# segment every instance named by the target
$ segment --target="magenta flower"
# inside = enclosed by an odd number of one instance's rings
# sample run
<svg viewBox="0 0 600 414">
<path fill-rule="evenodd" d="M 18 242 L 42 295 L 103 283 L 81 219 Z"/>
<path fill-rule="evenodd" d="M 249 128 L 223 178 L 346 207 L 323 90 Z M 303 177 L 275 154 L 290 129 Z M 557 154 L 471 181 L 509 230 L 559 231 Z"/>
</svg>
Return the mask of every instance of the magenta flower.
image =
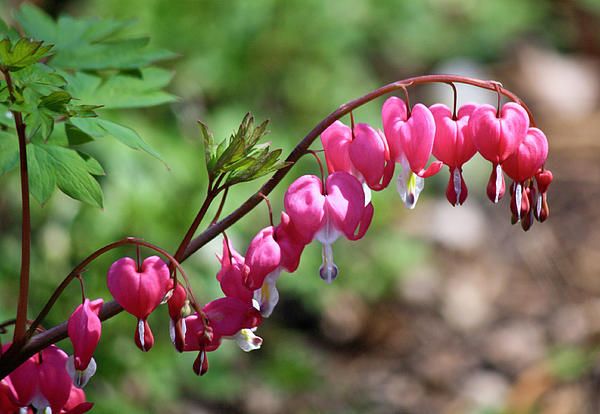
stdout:
<svg viewBox="0 0 600 414">
<path fill-rule="evenodd" d="M 184 351 L 200 351 L 194 365 L 194 371 L 199 375 L 203 375 L 208 369 L 208 362 L 207 353 L 215 350 L 220 346 L 222 338 L 235 338 L 247 329 L 251 330 L 257 327 L 262 321 L 261 315 L 253 305 L 234 297 L 225 297 L 211 301 L 202 308 L 207 320 L 197 314 L 191 315 L 185 318 L 187 327 Z M 260 342 L 257 347 L 262 343 L 262 339 L 256 337 Z"/>
<path fill-rule="evenodd" d="M 435 121 L 431 112 L 427 107 L 421 104 L 416 104 L 409 115 L 406 103 L 398 97 L 389 97 L 382 107 L 382 116 L 385 134 L 389 146 L 391 159 L 402 164 L 402 170 L 398 178 L 398 191 L 403 201 L 408 208 L 414 208 L 424 185 L 424 179 L 437 173 L 442 168 L 442 163 L 438 161 L 433 162 L 429 167 L 425 168 L 433 149 L 436 127 Z"/>
<path fill-rule="evenodd" d="M 279 293 L 276 287 L 276 283 L 280 276 L 283 270 L 292 273 L 297 269 L 305 245 L 287 214 L 282 211 L 280 224 L 275 229 L 274 238 L 280 248 L 281 256 L 280 262 L 276 269 L 269 273 L 264 280 L 262 286 L 254 291 L 254 299 L 257 303 L 263 317 L 269 317 L 277 304 L 279 300 Z M 251 342 L 257 341 L 249 332 L 244 333 L 251 337 Z"/>
<path fill-rule="evenodd" d="M 321 136 L 329 173 L 344 171 L 350 173 L 363 182 L 370 188 L 376 191 L 384 189 L 389 183 L 394 171 L 394 161 L 390 159 L 390 155 L 386 139 L 382 134 L 367 124 L 361 123 L 354 126 L 354 130 L 337 120 L 323 132 Z"/>
<path fill-rule="evenodd" d="M 470 116 L 468 124 L 473 142 L 482 156 L 493 164 L 493 169 L 488 183 L 487 192 L 488 198 L 496 204 L 505 193 L 505 184 L 501 164 L 509 158 L 517 149 L 525 137 L 529 127 L 529 118 L 527 112 L 518 104 L 511 102 L 503 105 L 499 118 L 497 114 L 497 109 L 490 105 L 486 104 L 478 106 Z"/>
<path fill-rule="evenodd" d="M 173 289 L 171 297 L 168 299 L 167 304 L 170 317 L 170 327 L 169 331 L 171 340 L 178 352 L 183 352 L 186 328 L 185 321 L 182 315 L 182 310 L 185 305 L 187 297 L 187 294 L 185 289 L 181 283 L 177 283 Z"/>
<path fill-rule="evenodd" d="M 328 177 L 324 188 L 320 179 L 313 175 L 302 176 L 292 183 L 286 192 L 284 202 L 287 213 L 298 232 L 299 242 L 308 243 L 316 238 L 323 246 L 323 264 L 320 270 L 321 278 L 330 283 L 336 278 L 338 271 L 333 259 L 332 243 L 342 235 L 351 240 L 357 240 L 363 237 L 370 224 L 373 213 L 372 203 L 365 206 L 365 197 L 360 182 L 353 176 L 345 172 L 335 172 Z"/>
<path fill-rule="evenodd" d="M 520 221 L 522 216 L 526 215 L 530 208 L 529 201 L 529 197 L 523 197 L 523 193 L 525 181 L 529 179 L 533 179 L 536 173 L 542 166 L 546 160 L 548 152 L 548 143 L 546 138 L 542 131 L 536 128 L 529 128 L 526 136 L 514 152 L 502 164 L 503 168 L 507 175 L 515 181 L 515 185 L 513 194 L 514 200 L 514 208 L 513 212 L 516 213 L 516 221 Z"/>
<path fill-rule="evenodd" d="M 449 202 L 454 206 L 463 204 L 468 195 L 468 190 L 462 174 L 462 165 L 469 161 L 477 151 L 472 141 L 468 127 L 468 121 L 471 114 L 476 109 L 476 105 L 472 104 L 463 105 L 459 110 L 455 120 L 450 109 L 446 106 L 442 104 L 434 104 L 430 109 L 436 124 L 436 128 L 434 144 L 432 152 L 435 157 L 449 167 L 450 171 L 450 178 L 447 186 L 446 195 Z"/>
<path fill-rule="evenodd" d="M 67 368 L 73 379 L 74 385 L 82 389 L 96 371 L 96 363 L 92 357 L 95 350 L 100 339 L 102 326 L 98 316 L 103 304 L 103 299 L 97 299 L 91 302 L 86 298 L 83 304 L 79 305 L 69 318 L 67 328 L 69 337 L 73 345 L 74 354 L 69 358 L 69 362 Z"/>
<path fill-rule="evenodd" d="M 135 261 L 128 257 L 120 259 L 113 263 L 109 269 L 107 278 L 109 290 L 117 302 L 129 313 L 137 317 L 138 321 L 137 329 L 134 337 L 136 345 L 145 353 L 152 347 L 154 340 L 150 327 L 146 319 L 162 301 L 165 296 L 171 288 L 170 274 L 169 269 L 165 262 L 157 256 L 152 256 L 145 259 L 139 270 Z"/>
<path fill-rule="evenodd" d="M 73 383 L 71 377 L 67 371 L 66 366 L 68 358 L 67 353 L 52 345 L 42 351 L 39 366 L 39 382 L 38 391 L 33 399 L 32 404 L 39 412 L 43 412 L 48 407 L 54 412 L 59 413 L 68 401 Z"/>
<path fill-rule="evenodd" d="M 281 251 L 280 247 L 274 238 L 275 227 L 270 226 L 261 230 L 253 239 L 250 244 L 246 253 L 244 265 L 242 273 L 244 284 L 253 291 L 260 288 L 268 274 L 272 272 L 279 266 L 281 259 Z"/>
</svg>

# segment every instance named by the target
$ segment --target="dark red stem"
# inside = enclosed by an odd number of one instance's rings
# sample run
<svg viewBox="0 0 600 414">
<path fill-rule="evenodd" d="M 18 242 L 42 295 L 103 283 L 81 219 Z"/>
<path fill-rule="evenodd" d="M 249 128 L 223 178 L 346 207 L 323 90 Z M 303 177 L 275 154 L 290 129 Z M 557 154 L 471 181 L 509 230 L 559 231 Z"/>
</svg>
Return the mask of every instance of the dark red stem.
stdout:
<svg viewBox="0 0 600 414">
<path fill-rule="evenodd" d="M 13 343 L 20 344 L 25 340 L 25 334 L 27 319 L 28 293 L 29 293 L 30 271 L 31 233 L 31 223 L 28 172 L 26 147 L 27 143 L 26 140 L 25 125 L 20 112 L 12 111 L 19 142 L 19 157 L 22 209 L 21 259 L 20 283 L 15 326 L 13 339 Z M 15 101 L 14 92 L 14 88 L 9 70 L 7 69 L 2 71 L 7 84 L 11 102 Z"/>
</svg>

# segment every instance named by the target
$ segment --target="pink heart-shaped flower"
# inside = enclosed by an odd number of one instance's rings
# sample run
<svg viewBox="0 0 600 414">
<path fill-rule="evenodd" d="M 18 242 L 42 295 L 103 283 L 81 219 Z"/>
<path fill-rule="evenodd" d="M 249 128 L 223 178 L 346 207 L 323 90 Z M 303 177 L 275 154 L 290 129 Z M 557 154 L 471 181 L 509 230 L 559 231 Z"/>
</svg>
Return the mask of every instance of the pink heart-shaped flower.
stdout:
<svg viewBox="0 0 600 414">
<path fill-rule="evenodd" d="M 548 142 L 543 132 L 537 128 L 529 128 L 526 136 L 517 149 L 502 165 L 503 171 L 516 182 L 520 183 L 534 176 L 540 167 L 545 163 L 548 152 Z"/>
<path fill-rule="evenodd" d="M 496 108 L 488 104 L 481 105 L 476 108 L 470 116 L 468 124 L 473 142 L 478 150 L 485 159 L 495 164 L 503 163 L 518 147 L 525 137 L 529 126 L 529 118 L 527 113 L 521 105 L 513 102 L 504 104 L 501 110 L 500 117 L 496 116 Z"/>
</svg>

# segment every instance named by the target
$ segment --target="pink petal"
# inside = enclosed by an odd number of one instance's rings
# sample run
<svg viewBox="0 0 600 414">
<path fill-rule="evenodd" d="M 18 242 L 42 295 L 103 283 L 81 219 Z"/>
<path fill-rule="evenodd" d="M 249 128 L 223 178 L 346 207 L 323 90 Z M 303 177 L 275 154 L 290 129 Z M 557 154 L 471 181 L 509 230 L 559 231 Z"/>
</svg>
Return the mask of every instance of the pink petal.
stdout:
<svg viewBox="0 0 600 414">
<path fill-rule="evenodd" d="M 74 353 L 74 365 L 76 370 L 85 370 L 89 363 L 100 339 L 102 326 L 98 315 L 103 303 L 103 299 L 98 299 L 91 302 L 86 298 L 83 304 L 79 305 L 68 320 L 67 328 L 69 337 L 73 345 Z"/>
<path fill-rule="evenodd" d="M 504 162 L 518 147 L 526 135 L 529 125 L 529 120 L 527 112 L 519 105 L 510 101 L 502 107 L 500 119 L 496 117 L 496 108 L 490 105 L 485 104 L 480 106 L 475 109 L 469 119 L 468 125 L 471 135 L 474 144 L 483 157 L 491 162 L 496 164 Z"/>
<path fill-rule="evenodd" d="M 281 261 L 280 265 L 288 272 L 293 273 L 297 268 L 303 251 L 305 246 L 295 227 L 286 212 L 282 212 L 280 224 L 275 228 L 275 238 L 281 249 Z"/>
<path fill-rule="evenodd" d="M 416 104 L 412 110 L 410 118 L 400 127 L 399 134 L 402 150 L 413 172 L 418 173 L 424 169 L 431 154 L 435 136 L 435 121 L 431 112 L 427 107 L 421 104 Z"/>
<path fill-rule="evenodd" d="M 274 233 L 274 228 L 269 226 L 258 233 L 252 240 L 246 253 L 246 257 L 245 264 L 248 270 L 244 277 L 245 285 L 252 291 L 261 287 L 266 276 L 279 266 L 281 259 L 281 251 L 279 246 L 273 237 Z M 252 293 L 250 293 L 250 298 L 252 297 Z"/>
<path fill-rule="evenodd" d="M 347 173 L 339 172 L 329 176 L 326 183 L 327 189 L 327 195 L 325 204 L 327 219 L 332 220 L 334 229 L 342 232 L 348 238 L 352 238 L 363 217 L 365 200 L 364 192 L 360 183 L 356 178 Z M 331 243 L 328 235 L 322 235 L 320 241 L 323 243 Z M 323 228 L 320 233 L 324 232 Z"/>
<path fill-rule="evenodd" d="M 251 304 L 232 297 L 226 297 L 214 300 L 205 305 L 203 309 L 208 319 L 216 337 L 231 336 L 235 335 L 238 331 L 244 328 L 253 328 L 261 324 L 262 318 L 259 311 Z"/>
<path fill-rule="evenodd" d="M 516 182 L 520 183 L 529 178 L 532 178 L 541 166 L 545 163 L 548 152 L 548 143 L 546 138 L 542 131 L 536 128 L 529 128 L 526 136 L 517 149 L 502 165 L 503 170 Z"/>
<path fill-rule="evenodd" d="M 341 121 L 337 120 L 324 131 L 321 135 L 321 139 L 325 154 L 327 166 L 329 173 L 340 171 L 353 172 L 353 167 L 349 153 L 349 146 L 352 141 L 352 133 L 351 128 L 342 123 Z"/>
<path fill-rule="evenodd" d="M 399 131 L 401 127 L 406 121 L 408 116 L 407 107 L 404 101 L 397 97 L 389 97 L 384 103 L 382 109 L 382 121 L 385 135 L 389 148 L 391 161 L 400 162 L 400 157 L 402 153 L 402 147 L 400 141 Z"/>
<path fill-rule="evenodd" d="M 324 215 L 324 209 L 325 197 L 322 191 L 322 184 L 320 179 L 313 175 L 304 175 L 293 182 L 286 192 L 284 200 L 285 209 L 304 244 L 308 244 L 314 238 L 322 223 Z"/>
<path fill-rule="evenodd" d="M 385 142 L 376 130 L 371 127 L 367 124 L 360 123 L 355 126 L 355 139 L 350 143 L 349 150 L 351 162 L 364 178 L 368 186 L 371 188 L 378 186 L 384 174 L 384 170 L 386 165 L 386 156 L 388 151 Z"/>
<path fill-rule="evenodd" d="M 72 385 L 72 380 L 66 369 L 66 364 L 68 357 L 66 353 L 55 346 L 50 346 L 42 351 L 42 355 L 41 362 L 39 366 L 39 390 L 48 402 L 53 412 L 59 412 L 67 402 L 69 398 Z"/>
</svg>

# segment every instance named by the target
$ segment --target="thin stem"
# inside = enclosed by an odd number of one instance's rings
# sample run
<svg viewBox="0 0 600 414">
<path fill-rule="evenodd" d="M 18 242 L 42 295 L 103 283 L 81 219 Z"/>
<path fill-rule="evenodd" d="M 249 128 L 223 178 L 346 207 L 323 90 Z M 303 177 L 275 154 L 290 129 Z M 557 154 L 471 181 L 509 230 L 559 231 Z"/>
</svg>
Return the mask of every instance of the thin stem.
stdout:
<svg viewBox="0 0 600 414">
<path fill-rule="evenodd" d="M 305 153 L 310 154 L 314 157 L 318 164 L 319 168 L 321 181 L 324 186 L 324 170 L 322 162 L 316 151 L 312 150 L 307 150 Z M 259 190 L 258 194 L 264 196 L 262 197 L 266 196 L 265 194 L 260 191 Z"/>
<path fill-rule="evenodd" d="M 451 86 L 451 87 L 453 91 L 453 118 L 452 118 L 455 122 L 457 119 L 457 89 L 454 83 L 452 82 L 448 82 L 448 85 Z"/>
<path fill-rule="evenodd" d="M 350 113 L 351 126 L 351 130 L 352 140 L 356 139 L 355 138 L 355 130 L 354 132 L 355 126 L 355 121 L 354 116 L 352 110 Z"/>
<path fill-rule="evenodd" d="M 229 186 L 226 186 L 222 197 L 217 211 L 210 224 L 211 225 L 215 224 L 217 222 L 224 207 L 225 202 L 228 194 Z"/>
<path fill-rule="evenodd" d="M 179 264 L 211 240 L 216 237 L 242 218 L 258 205 L 263 198 L 259 194 L 268 195 L 279 184 L 299 158 L 303 156 L 316 138 L 328 127 L 334 122 L 355 109 L 379 97 L 399 89 L 414 85 L 438 82 L 443 83 L 453 82 L 466 84 L 494 91 L 498 90 L 505 96 L 521 105 L 527 112 L 533 125 L 535 125 L 531 112 L 524 102 L 516 95 L 510 91 L 501 87 L 497 88 L 495 82 L 453 75 L 425 75 L 391 83 L 373 91 L 361 97 L 342 105 L 316 125 L 297 145 L 286 159 L 287 165 L 275 173 L 255 194 L 250 197 L 239 207 L 222 220 L 209 227 L 198 236 L 190 241 L 183 253 L 178 256 L 170 257 L 161 249 L 155 248 L 171 260 L 175 260 L 178 270 L 182 270 Z M 67 321 L 30 338 L 28 342 L 21 347 L 11 347 L 0 359 L 0 380 L 28 358 L 46 347 L 67 337 Z M 141 243 L 135 239 L 125 239 L 106 246 L 88 257 L 79 267 L 83 268 L 97 256 L 119 245 Z M 107 320 L 123 310 L 116 302 L 112 301 L 104 304 L 99 315 L 101 320 Z M 46 316 L 49 310 L 60 294 L 57 289 L 36 320 L 33 324 L 38 324 Z M 61 285 L 63 290 L 67 283 L 64 280 Z M 196 310 L 202 311 L 195 305 Z M 206 203 L 210 197 L 207 195 Z"/>
<path fill-rule="evenodd" d="M 78 279 L 80 286 L 82 301 L 82 305 L 85 301 L 85 297 L 86 298 L 85 294 L 85 290 L 83 278 L 82 279 L 81 273 L 76 276 L 77 280 Z M 138 247 L 137 245 L 136 247 Z"/>
<path fill-rule="evenodd" d="M 257 194 L 260 192 L 267 196 L 276 187 L 287 174 L 298 159 L 304 155 L 309 147 L 320 134 L 334 122 L 355 109 L 373 100 L 397 90 L 416 85 L 432 83 L 446 83 L 450 82 L 466 84 L 494 91 L 496 90 L 496 83 L 489 81 L 455 75 L 424 75 L 391 83 L 368 93 L 361 97 L 342 105 L 316 125 L 298 144 L 286 159 L 287 166 L 279 170 L 253 195 L 248 198 L 241 206 L 219 222 L 207 229 L 191 241 L 180 259 L 184 260 L 239 220 L 255 207 L 263 199 Z M 500 93 L 521 105 L 527 112 L 533 125 L 535 125 L 531 111 L 523 101 L 515 94 L 500 86 Z"/>
<path fill-rule="evenodd" d="M 24 341 L 26 328 L 28 299 L 30 276 L 31 229 L 31 223 L 28 174 L 25 125 L 20 112 L 12 111 L 19 142 L 19 157 L 22 209 L 21 255 L 21 262 L 20 283 L 13 342 L 19 344 Z M 2 72 L 6 81 L 10 97 L 11 103 L 15 101 L 12 79 L 8 70 L 3 70 Z"/>
<path fill-rule="evenodd" d="M 259 192 L 259 196 L 260 196 L 264 199 L 266 204 L 268 208 L 269 218 L 270 224 L 274 229 L 273 212 L 272 207 L 269 199 L 267 196 Z"/>
</svg>

